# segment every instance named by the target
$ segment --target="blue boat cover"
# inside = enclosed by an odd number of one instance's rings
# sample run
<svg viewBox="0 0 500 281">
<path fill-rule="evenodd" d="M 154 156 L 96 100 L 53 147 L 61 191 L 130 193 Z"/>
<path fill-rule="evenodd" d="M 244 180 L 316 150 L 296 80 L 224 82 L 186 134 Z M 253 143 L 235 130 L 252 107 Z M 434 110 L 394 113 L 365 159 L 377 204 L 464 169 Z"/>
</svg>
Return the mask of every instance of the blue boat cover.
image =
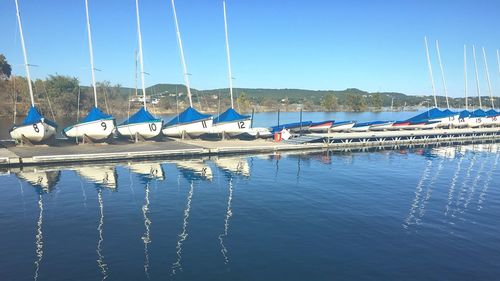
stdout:
<svg viewBox="0 0 500 281">
<path fill-rule="evenodd" d="M 57 128 L 57 124 L 54 122 L 48 119 L 44 118 L 37 108 L 32 106 L 31 106 L 26 117 L 23 121 L 21 125 L 23 126 L 27 125 L 31 125 L 39 122 L 43 120 L 46 123 L 56 128 Z"/>
<path fill-rule="evenodd" d="M 481 109 L 476 109 L 478 110 L 473 111 L 471 115 L 471 117 L 487 117 L 487 115 L 485 111 Z"/>
<path fill-rule="evenodd" d="M 461 119 L 466 118 L 471 116 L 472 114 L 471 112 L 467 110 L 464 110 L 460 112 L 459 118 Z"/>
<path fill-rule="evenodd" d="M 128 119 L 121 124 L 121 125 L 125 125 L 137 123 L 147 122 L 152 121 L 157 121 L 161 119 L 156 118 L 143 107 L 141 107 L 141 109 L 133 115 L 128 118 L 130 119 Z"/>
<path fill-rule="evenodd" d="M 485 112 L 488 117 L 494 117 L 499 115 L 499 112 L 493 109 L 491 109 Z"/>
<path fill-rule="evenodd" d="M 107 119 L 112 118 L 112 116 L 103 112 L 98 108 L 97 107 L 93 107 L 89 112 L 87 116 L 83 119 L 82 123 L 84 123 L 99 120 L 103 119 Z"/>
<path fill-rule="evenodd" d="M 289 129 L 303 127 L 309 127 L 312 123 L 312 121 L 302 121 L 304 122 L 299 122 L 293 123 L 283 124 L 276 126 L 271 127 L 270 129 L 274 135 L 275 132 L 278 132 L 284 129 Z"/>
<path fill-rule="evenodd" d="M 427 111 L 408 119 L 405 121 L 412 122 L 421 122 L 432 119 L 435 119 L 448 117 L 457 114 L 449 110 L 442 111 L 437 108 L 434 108 Z"/>
<path fill-rule="evenodd" d="M 172 119 L 163 127 L 166 127 L 183 124 L 192 123 L 196 121 L 205 120 L 203 119 L 208 119 L 211 115 L 207 114 L 203 114 L 191 107 L 188 107 L 188 108 Z"/>
<path fill-rule="evenodd" d="M 371 121 L 369 122 L 357 123 L 352 127 L 361 127 L 375 125 L 384 124 L 389 122 L 387 121 Z"/>
<path fill-rule="evenodd" d="M 242 115 L 237 112 L 232 108 L 230 108 L 218 116 L 214 118 L 214 124 L 219 123 L 231 122 L 232 121 L 245 120 L 250 118 L 250 116 L 246 115 Z"/>
</svg>

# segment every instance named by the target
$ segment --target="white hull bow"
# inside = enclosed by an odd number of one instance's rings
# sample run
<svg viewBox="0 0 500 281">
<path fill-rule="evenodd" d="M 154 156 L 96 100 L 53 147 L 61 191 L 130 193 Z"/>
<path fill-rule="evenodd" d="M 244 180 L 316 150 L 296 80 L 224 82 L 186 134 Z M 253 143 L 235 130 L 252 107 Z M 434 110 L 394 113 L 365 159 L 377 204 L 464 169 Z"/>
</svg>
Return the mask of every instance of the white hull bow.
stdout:
<svg viewBox="0 0 500 281">
<path fill-rule="evenodd" d="M 212 129 L 213 123 L 213 118 L 201 120 L 194 122 L 190 123 L 178 124 L 172 126 L 164 127 L 161 132 L 166 136 L 171 137 L 182 137 L 183 133 L 187 134 L 191 137 L 198 137 L 204 134 L 210 133 Z"/>
<path fill-rule="evenodd" d="M 219 134 L 222 133 L 226 133 L 230 135 L 231 136 L 237 136 L 242 134 L 247 133 L 251 126 L 251 120 L 250 118 L 248 119 L 229 122 L 217 123 L 212 125 L 211 133 L 215 133 Z"/>
<path fill-rule="evenodd" d="M 86 136 L 94 140 L 103 140 L 108 138 L 113 132 L 115 128 L 114 120 L 110 119 L 100 119 L 102 120 L 97 120 L 89 122 L 81 123 L 71 126 L 63 130 L 64 135 L 70 138 L 81 138 Z"/>
<path fill-rule="evenodd" d="M 46 140 L 50 138 L 56 134 L 56 127 L 42 121 L 36 123 L 28 125 L 15 126 L 11 129 L 10 134 L 13 139 L 17 141 L 22 141 L 23 137 L 31 142 L 39 143 Z"/>
<path fill-rule="evenodd" d="M 117 130 L 120 135 L 130 137 L 135 137 L 137 134 L 146 139 L 150 139 L 156 137 L 161 133 L 161 129 L 164 121 L 159 120 L 157 121 L 145 122 L 120 125 L 116 127 Z"/>
</svg>

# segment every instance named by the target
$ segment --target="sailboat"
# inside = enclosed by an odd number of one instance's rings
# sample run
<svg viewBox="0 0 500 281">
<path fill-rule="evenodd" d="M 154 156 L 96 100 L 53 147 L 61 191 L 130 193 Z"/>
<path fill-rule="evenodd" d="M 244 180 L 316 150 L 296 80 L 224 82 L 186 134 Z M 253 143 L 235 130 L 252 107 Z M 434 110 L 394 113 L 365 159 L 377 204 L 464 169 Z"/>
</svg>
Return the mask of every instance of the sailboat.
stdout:
<svg viewBox="0 0 500 281">
<path fill-rule="evenodd" d="M 232 75 L 230 54 L 228 32 L 227 24 L 226 5 L 225 1 L 223 1 L 225 35 L 226 51 L 228 71 L 229 87 L 230 96 L 231 102 L 231 107 L 224 112 L 218 116 L 214 118 L 213 127 L 212 131 L 215 133 L 220 133 L 227 134 L 231 136 L 235 136 L 239 135 L 243 133 L 251 128 L 252 119 L 251 116 L 238 114 L 234 109 L 233 87 L 232 82 L 233 78 Z"/>
<path fill-rule="evenodd" d="M 94 102 L 95 104 L 83 121 L 74 125 L 68 127 L 63 130 L 63 134 L 68 137 L 75 138 L 89 138 L 93 140 L 101 140 L 109 138 L 115 128 L 115 120 L 112 116 L 101 111 L 98 107 L 97 90 L 96 88 L 95 73 L 92 40 L 90 22 L 88 4 L 88 0 L 85 0 L 86 15 L 86 19 L 88 38 L 90 59 L 93 91 L 94 93 Z"/>
<path fill-rule="evenodd" d="M 490 77 L 486 54 L 484 46 L 482 49 L 486 74 L 491 105 L 491 109 L 485 112 L 487 118 L 486 119 L 486 125 L 494 125 L 496 124 L 498 120 L 497 119 L 498 113 L 495 109 L 494 99 L 493 96 L 493 92 Z"/>
<path fill-rule="evenodd" d="M 15 1 L 17 16 L 17 21 L 20 33 L 21 43 L 27 79 L 31 102 L 31 106 L 26 117 L 21 124 L 12 126 L 9 132 L 12 138 L 18 142 L 25 142 L 25 141 L 38 143 L 55 136 L 57 127 L 56 123 L 44 117 L 35 105 L 33 90 L 31 82 L 30 72 L 25 44 L 19 9 L 18 1 L 16 0 Z"/>
<path fill-rule="evenodd" d="M 211 115 L 203 114 L 194 109 L 193 106 L 192 98 L 187 69 L 186 63 L 185 61 L 183 47 L 178 22 L 174 0 L 171 0 L 178 44 L 179 46 L 182 68 L 183 66 L 185 84 L 190 106 L 171 120 L 163 127 L 162 131 L 165 136 L 174 137 L 183 137 L 188 134 L 191 137 L 196 137 L 210 132 L 213 122 L 213 118 Z"/>
<path fill-rule="evenodd" d="M 141 79 L 143 98 L 143 107 L 121 124 L 117 126 L 117 130 L 120 135 L 130 137 L 149 139 L 156 137 L 161 133 L 161 129 L 163 125 L 163 120 L 155 117 L 147 110 L 146 99 L 146 92 L 144 74 L 143 52 L 142 45 L 142 39 L 140 23 L 139 4 L 138 0 L 136 0 L 136 13 L 138 37 L 139 49 L 139 55 L 141 70 Z"/>
<path fill-rule="evenodd" d="M 479 108 L 473 111 L 470 116 L 475 122 L 471 122 L 470 127 L 478 127 L 483 126 L 487 124 L 487 116 L 484 110 L 482 110 L 482 104 L 480 88 L 478 70 L 476 55 L 475 47 L 473 44 L 473 55 L 475 68 L 476 88 L 478 96 Z"/>
</svg>

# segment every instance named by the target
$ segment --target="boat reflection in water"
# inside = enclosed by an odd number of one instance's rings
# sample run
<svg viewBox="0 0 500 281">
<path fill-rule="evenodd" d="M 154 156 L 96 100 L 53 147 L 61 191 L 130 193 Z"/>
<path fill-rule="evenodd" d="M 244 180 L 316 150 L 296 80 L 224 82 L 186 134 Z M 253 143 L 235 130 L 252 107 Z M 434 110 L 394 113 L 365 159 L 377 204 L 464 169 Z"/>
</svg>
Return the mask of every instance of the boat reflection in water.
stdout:
<svg viewBox="0 0 500 281">
<path fill-rule="evenodd" d="M 44 208 L 43 201 L 43 195 L 52 192 L 59 181 L 61 172 L 59 170 L 51 169 L 32 168 L 28 167 L 14 172 L 18 178 L 28 183 L 34 187 L 38 195 L 37 203 L 39 212 L 35 230 L 35 262 L 34 260 L 35 270 L 33 276 L 34 280 L 38 280 L 40 267 L 43 259 L 44 250 L 43 221 Z"/>
<path fill-rule="evenodd" d="M 139 175 L 145 184 L 145 188 L 144 203 L 141 209 L 143 217 L 144 225 L 145 230 L 141 237 L 144 245 L 144 272 L 147 278 L 150 278 L 149 270 L 150 266 L 149 255 L 149 245 L 152 241 L 151 236 L 151 220 L 149 216 L 150 210 L 150 191 L 151 181 L 155 180 L 162 181 L 166 179 L 165 173 L 160 163 L 156 162 L 129 162 L 128 165 L 130 172 Z"/>
<path fill-rule="evenodd" d="M 213 161 L 217 167 L 218 166 L 221 170 L 230 174 L 234 174 L 241 175 L 245 177 L 250 177 L 250 167 L 246 158 L 236 157 L 218 157 L 213 160 Z"/>
<path fill-rule="evenodd" d="M 451 161 L 456 162 L 455 167 L 450 179 L 443 179 L 449 183 L 444 210 L 444 215 L 448 223 L 452 225 L 458 220 L 464 220 L 464 216 L 472 203 L 477 201 L 476 211 L 481 210 L 488 188 L 492 182 L 493 174 L 498 164 L 499 152 L 497 144 L 494 143 L 490 144 L 483 144 L 465 145 L 454 147 L 438 147 L 425 150 L 422 155 L 428 158 L 424 170 L 415 190 L 415 196 L 411 205 L 409 213 L 403 224 L 404 229 L 408 229 L 412 225 L 421 225 L 425 212 L 426 207 L 431 197 L 433 189 L 440 176 L 446 177 L 448 176 L 442 173 L 443 168 L 449 164 L 444 161 Z M 433 166 L 437 163 L 437 168 Z M 477 200 L 473 199 L 477 196 Z"/>
<path fill-rule="evenodd" d="M 99 220 L 97 228 L 98 236 L 98 241 L 96 247 L 97 259 L 96 261 L 103 281 L 108 277 L 108 266 L 105 261 L 105 257 L 103 253 L 104 233 L 104 208 L 103 191 L 107 188 L 113 191 L 117 191 L 117 181 L 118 177 L 115 166 L 107 165 L 94 165 L 92 166 L 87 166 L 75 167 L 73 168 L 80 177 L 86 181 L 95 185 L 97 191 L 97 195 L 99 210 Z"/>
<path fill-rule="evenodd" d="M 224 171 L 228 179 L 228 197 L 227 202 L 226 215 L 224 221 L 224 230 L 218 237 L 221 248 L 221 253 L 223 257 L 225 265 L 229 263 L 229 259 L 228 250 L 225 244 L 225 240 L 228 236 L 230 223 L 230 219 L 233 215 L 232 207 L 233 195 L 233 178 L 236 176 L 250 177 L 250 167 L 246 158 L 228 157 L 220 157 L 215 159 L 214 158 L 214 163 L 223 171 Z"/>
<path fill-rule="evenodd" d="M 213 172 L 210 166 L 207 165 L 203 159 L 194 159 L 192 160 L 177 160 L 169 161 L 169 163 L 174 163 L 179 171 L 188 181 L 193 180 L 206 180 L 211 181 L 213 178 Z"/>
</svg>

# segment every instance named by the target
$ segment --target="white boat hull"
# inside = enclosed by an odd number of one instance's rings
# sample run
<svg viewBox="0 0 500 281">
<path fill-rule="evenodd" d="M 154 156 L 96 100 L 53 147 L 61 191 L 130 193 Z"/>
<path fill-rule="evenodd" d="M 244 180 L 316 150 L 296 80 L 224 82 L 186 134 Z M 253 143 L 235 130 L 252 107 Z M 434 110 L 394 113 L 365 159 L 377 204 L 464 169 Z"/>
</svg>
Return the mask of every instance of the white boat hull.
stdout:
<svg viewBox="0 0 500 281">
<path fill-rule="evenodd" d="M 113 132 L 115 128 L 115 124 L 113 119 L 100 119 L 102 120 L 97 120 L 89 122 L 82 123 L 76 124 L 65 129 L 64 128 L 64 133 L 67 137 L 72 138 L 81 138 L 86 136 L 94 140 L 103 140 L 108 138 Z"/>
<path fill-rule="evenodd" d="M 117 130 L 120 135 L 128 137 L 135 137 L 137 134 L 146 139 L 150 139 L 156 137 L 161 133 L 161 129 L 164 121 L 153 121 L 151 122 L 145 122 L 128 124 L 124 125 L 120 125 L 116 127 Z"/>
<path fill-rule="evenodd" d="M 435 121 L 439 121 L 437 127 L 443 127 L 456 126 L 460 124 L 459 118 L 459 114 L 458 114 L 447 117 L 434 119 L 432 119 L 428 120 L 433 122 Z"/>
<path fill-rule="evenodd" d="M 206 119 L 186 124 L 180 124 L 162 128 L 162 132 L 165 136 L 172 137 L 178 137 L 176 138 L 182 137 L 183 133 L 187 134 L 191 137 L 198 137 L 204 134 L 210 133 L 212 129 L 213 123 L 213 118 L 208 118 L 210 119 Z"/>
<path fill-rule="evenodd" d="M 31 142 L 39 143 L 46 140 L 50 138 L 56 134 L 56 129 L 55 127 L 44 122 L 42 121 L 36 123 L 28 125 L 15 126 L 15 127 L 11 129 L 10 134 L 13 139 L 17 141 L 22 141 L 23 137 Z"/>
<path fill-rule="evenodd" d="M 369 130 L 373 131 L 377 131 L 392 130 L 394 129 L 393 123 L 392 122 L 390 123 L 378 125 L 374 125 L 370 126 Z"/>
<path fill-rule="evenodd" d="M 338 125 L 340 126 L 335 126 L 335 123 L 330 129 L 330 131 L 335 132 L 347 131 L 352 129 L 355 124 L 356 123 L 347 123 L 349 124 Z"/>
<path fill-rule="evenodd" d="M 477 128 L 486 125 L 487 122 L 486 117 L 469 117 L 467 121 L 468 127 L 475 128 Z"/>
<path fill-rule="evenodd" d="M 246 133 L 251 126 L 251 120 L 250 118 L 248 119 L 235 121 L 231 122 L 227 122 L 219 123 L 212 124 L 211 133 L 213 133 L 218 134 L 225 133 L 231 136 L 237 136 Z"/>
<path fill-rule="evenodd" d="M 333 123 L 329 122 L 327 122 L 327 123 L 319 125 L 309 127 L 309 131 L 315 133 L 326 132 L 331 128 Z"/>
<path fill-rule="evenodd" d="M 268 128 L 264 128 L 258 127 L 260 128 L 251 128 L 246 131 L 247 134 L 253 137 L 258 138 L 269 138 L 273 136 L 271 132 Z"/>
<path fill-rule="evenodd" d="M 365 132 L 369 130 L 370 126 L 371 125 L 365 125 L 367 126 L 353 127 L 351 128 L 350 131 L 355 132 Z"/>
</svg>

